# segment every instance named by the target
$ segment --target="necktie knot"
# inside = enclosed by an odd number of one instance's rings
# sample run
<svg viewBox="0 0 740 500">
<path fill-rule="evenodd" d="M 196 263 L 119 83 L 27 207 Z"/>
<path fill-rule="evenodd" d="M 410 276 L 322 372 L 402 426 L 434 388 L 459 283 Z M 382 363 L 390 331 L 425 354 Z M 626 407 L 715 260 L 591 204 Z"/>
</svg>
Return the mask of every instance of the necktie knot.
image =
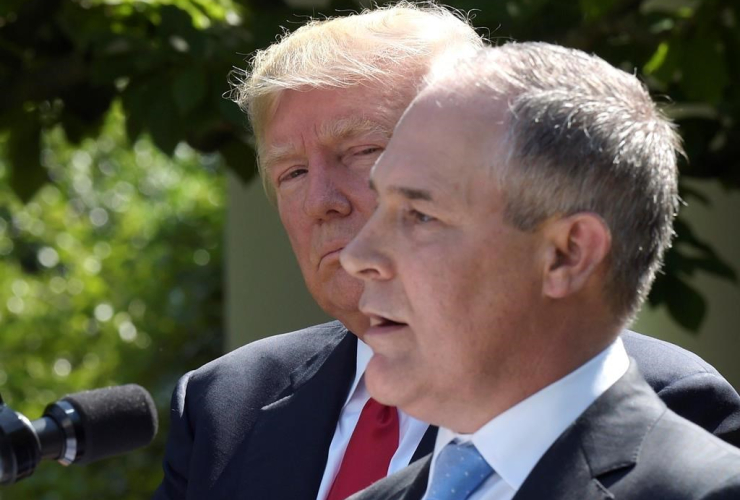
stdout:
<svg viewBox="0 0 740 500">
<path fill-rule="evenodd" d="M 466 500 L 494 471 L 471 442 L 463 444 L 455 443 L 450 443 L 444 447 L 436 459 L 432 479 L 427 496 L 427 500 Z"/>
</svg>

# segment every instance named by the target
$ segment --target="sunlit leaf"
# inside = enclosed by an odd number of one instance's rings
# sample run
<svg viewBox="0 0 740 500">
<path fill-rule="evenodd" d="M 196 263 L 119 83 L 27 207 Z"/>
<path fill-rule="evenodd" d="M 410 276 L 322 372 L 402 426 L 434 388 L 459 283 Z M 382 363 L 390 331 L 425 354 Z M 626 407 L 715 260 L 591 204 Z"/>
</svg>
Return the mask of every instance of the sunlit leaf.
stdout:
<svg viewBox="0 0 740 500">
<path fill-rule="evenodd" d="M 660 69 L 665 62 L 667 55 L 669 51 L 669 44 L 666 42 L 661 42 L 655 52 L 651 58 L 645 65 L 643 69 L 644 73 L 648 74 L 648 75 L 653 73 Z"/>
</svg>

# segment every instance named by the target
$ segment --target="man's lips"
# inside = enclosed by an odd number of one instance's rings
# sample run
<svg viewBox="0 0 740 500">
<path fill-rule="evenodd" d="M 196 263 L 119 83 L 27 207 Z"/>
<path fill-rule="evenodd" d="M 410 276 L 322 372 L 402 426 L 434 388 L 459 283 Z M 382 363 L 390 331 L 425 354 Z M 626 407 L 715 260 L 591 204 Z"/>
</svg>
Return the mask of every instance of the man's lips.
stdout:
<svg viewBox="0 0 740 500">
<path fill-rule="evenodd" d="M 324 252 L 322 256 L 321 256 L 319 260 L 319 264 L 321 264 L 325 259 L 334 257 L 338 258 L 340 253 L 344 248 L 344 246 L 339 246 L 337 247 L 332 247 L 332 249 Z"/>
<path fill-rule="evenodd" d="M 408 326 L 408 324 L 398 319 L 382 315 L 372 313 L 368 314 L 366 313 L 370 321 L 370 326 L 369 333 L 388 333 Z"/>
</svg>

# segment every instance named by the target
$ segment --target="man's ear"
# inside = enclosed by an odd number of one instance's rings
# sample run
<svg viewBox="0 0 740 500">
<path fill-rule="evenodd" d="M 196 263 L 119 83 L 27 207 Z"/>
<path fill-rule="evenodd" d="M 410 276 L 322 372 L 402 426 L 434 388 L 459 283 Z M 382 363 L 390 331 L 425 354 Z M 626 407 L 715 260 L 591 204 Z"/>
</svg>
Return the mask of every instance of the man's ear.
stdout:
<svg viewBox="0 0 740 500">
<path fill-rule="evenodd" d="M 548 221 L 543 229 L 546 245 L 543 292 L 547 296 L 553 298 L 564 298 L 582 289 L 593 274 L 605 260 L 611 248 L 611 234 L 604 220 L 599 216 L 590 212 L 582 212 Z"/>
</svg>

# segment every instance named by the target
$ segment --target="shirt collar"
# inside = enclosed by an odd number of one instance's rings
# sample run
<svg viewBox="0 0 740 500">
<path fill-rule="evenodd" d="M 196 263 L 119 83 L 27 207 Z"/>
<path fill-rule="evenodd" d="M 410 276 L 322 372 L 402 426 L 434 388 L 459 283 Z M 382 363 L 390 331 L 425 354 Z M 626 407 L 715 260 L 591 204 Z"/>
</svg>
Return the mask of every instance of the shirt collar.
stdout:
<svg viewBox="0 0 740 500">
<path fill-rule="evenodd" d="M 500 477 L 516 491 L 520 488 L 526 478 L 547 450 L 555 441 L 589 406 L 627 371 L 629 360 L 621 339 L 617 338 L 610 346 L 576 370 L 532 395 L 494 418 L 473 434 L 459 434 L 441 427 L 436 440 L 431 466 L 433 472 L 437 456 L 445 445 L 455 440 L 462 442 L 472 441 L 483 457 Z"/>
<path fill-rule="evenodd" d="M 355 376 L 344 405 L 343 410 L 351 412 L 355 411 L 360 412 L 369 398 L 370 397 L 365 385 L 363 376 L 366 368 L 373 354 L 372 349 L 360 339 L 358 338 L 357 344 L 356 367 Z"/>
</svg>

